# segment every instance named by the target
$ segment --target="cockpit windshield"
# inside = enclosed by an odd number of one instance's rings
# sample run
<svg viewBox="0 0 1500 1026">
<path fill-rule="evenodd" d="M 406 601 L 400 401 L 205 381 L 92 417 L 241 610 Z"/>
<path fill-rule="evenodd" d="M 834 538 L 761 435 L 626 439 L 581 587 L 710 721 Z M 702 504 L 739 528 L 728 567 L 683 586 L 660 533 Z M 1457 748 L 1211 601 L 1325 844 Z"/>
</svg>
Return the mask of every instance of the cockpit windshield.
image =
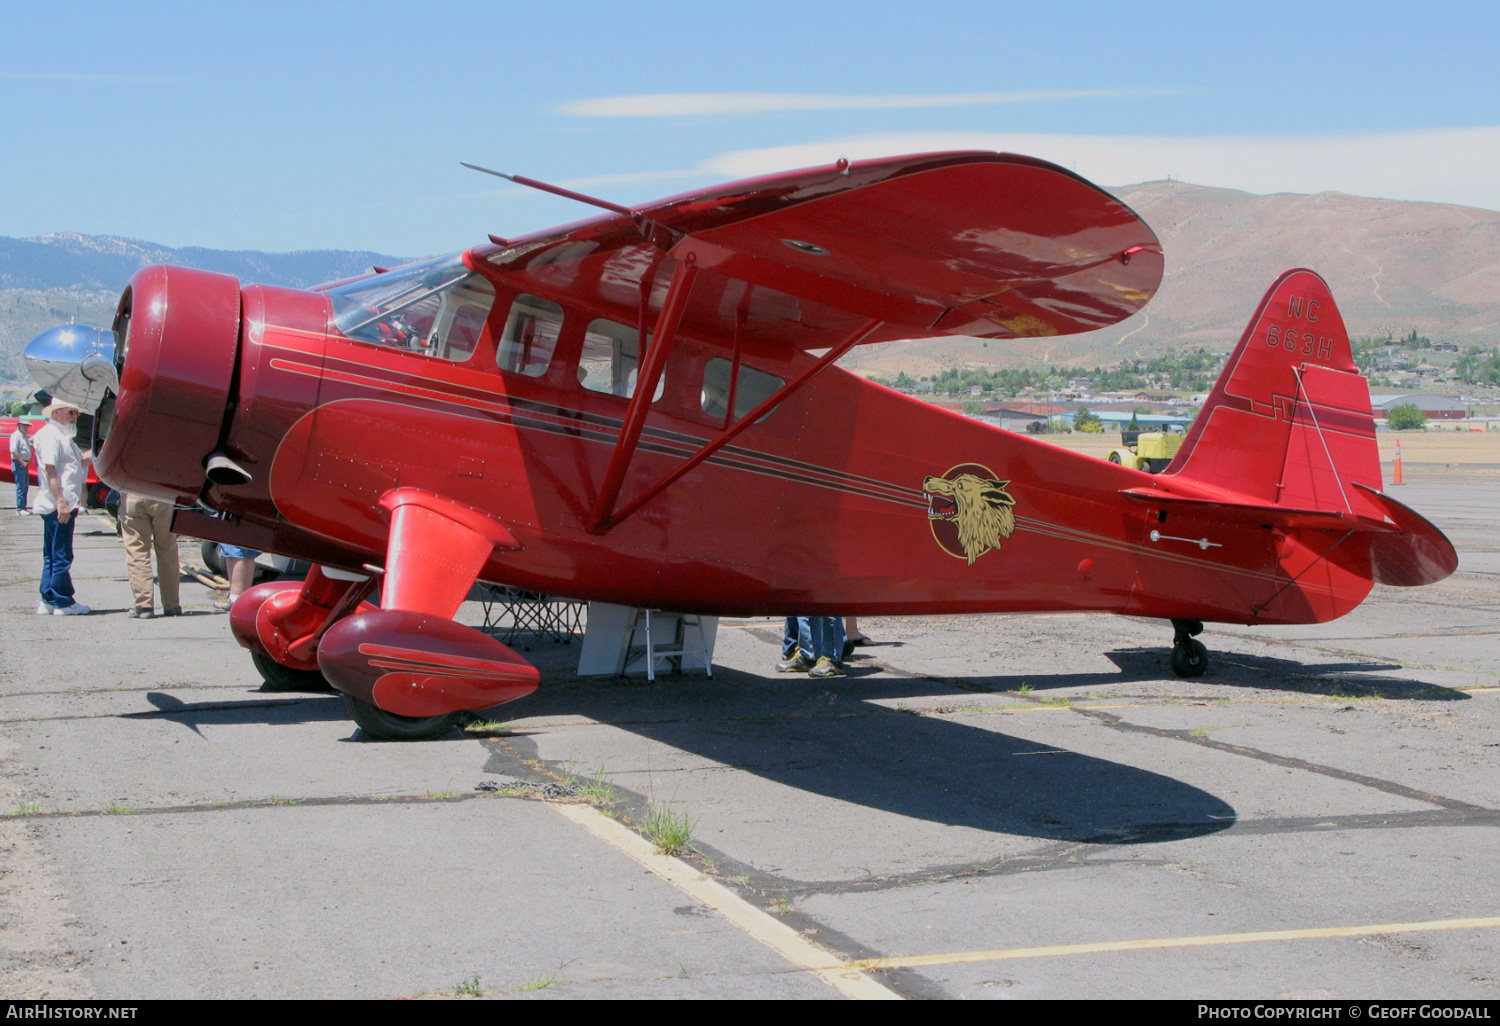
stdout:
<svg viewBox="0 0 1500 1026">
<path fill-rule="evenodd" d="M 348 338 L 456 361 L 467 359 L 475 349 L 496 297 L 491 282 L 465 266 L 460 255 L 435 258 L 330 289 L 335 326 Z"/>
</svg>

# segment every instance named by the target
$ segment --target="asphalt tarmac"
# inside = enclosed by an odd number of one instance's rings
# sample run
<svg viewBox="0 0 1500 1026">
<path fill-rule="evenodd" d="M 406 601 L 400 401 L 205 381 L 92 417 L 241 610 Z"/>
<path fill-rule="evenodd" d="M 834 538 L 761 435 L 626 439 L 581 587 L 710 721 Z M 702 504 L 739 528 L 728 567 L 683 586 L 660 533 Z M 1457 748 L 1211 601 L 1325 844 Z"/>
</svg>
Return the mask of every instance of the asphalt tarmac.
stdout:
<svg viewBox="0 0 1500 1026">
<path fill-rule="evenodd" d="M 1397 494 L 1447 530 L 1462 554 L 1457 575 L 1415 592 L 1380 587 L 1356 613 L 1321 627 L 1207 629 L 1208 675 L 1179 681 L 1168 668 L 1171 627 L 1160 622 L 1093 615 L 867 618 L 861 627 L 876 640 L 838 681 L 775 674 L 779 623 L 746 619 L 722 624 L 713 677 L 575 678 L 578 645 L 539 642 L 526 654 L 545 668 L 540 691 L 495 713 L 502 721 L 431 743 L 387 744 L 361 740 L 336 695 L 268 693 L 201 584 L 183 583 L 184 618 L 132 621 L 121 546 L 98 517 L 80 524 L 76 583 L 91 617 L 35 617 L 40 520 L 0 515 L 0 993 L 0 997 L 437 997 L 1496 998 L 1500 993 L 1500 480 L 1488 473 L 1413 473 Z M 666 859 L 638 838 L 653 810 L 691 825 L 682 858 Z"/>
</svg>

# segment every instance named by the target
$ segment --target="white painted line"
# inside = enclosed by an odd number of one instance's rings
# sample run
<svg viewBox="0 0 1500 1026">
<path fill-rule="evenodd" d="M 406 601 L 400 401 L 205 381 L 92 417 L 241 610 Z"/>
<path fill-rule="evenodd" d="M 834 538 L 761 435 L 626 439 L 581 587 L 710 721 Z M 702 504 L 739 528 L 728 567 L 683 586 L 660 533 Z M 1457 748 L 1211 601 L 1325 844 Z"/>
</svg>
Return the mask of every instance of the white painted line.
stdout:
<svg viewBox="0 0 1500 1026">
<path fill-rule="evenodd" d="M 552 804 L 563 815 L 692 898 L 709 907 L 752 938 L 813 973 L 846 996 L 853 999 L 900 1000 L 898 995 L 869 977 L 861 968 L 855 967 L 813 943 L 783 923 L 677 858 L 660 854 L 647 840 L 587 804 Z"/>
<path fill-rule="evenodd" d="M 1492 928 L 1500 927 L 1500 917 L 1354 926 L 1132 940 L 967 952 L 870 960 L 852 964 L 864 968 L 906 968 L 939 965 L 1138 950 L 1277 941 L 1351 937 L 1440 930 Z"/>
</svg>

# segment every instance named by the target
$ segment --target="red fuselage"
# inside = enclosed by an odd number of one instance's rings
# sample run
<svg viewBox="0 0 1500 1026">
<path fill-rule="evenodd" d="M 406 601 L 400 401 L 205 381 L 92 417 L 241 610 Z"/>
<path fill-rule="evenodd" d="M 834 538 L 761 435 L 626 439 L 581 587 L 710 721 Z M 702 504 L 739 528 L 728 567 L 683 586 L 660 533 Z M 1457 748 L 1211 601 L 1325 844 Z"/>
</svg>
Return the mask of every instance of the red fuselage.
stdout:
<svg viewBox="0 0 1500 1026">
<path fill-rule="evenodd" d="M 562 287 L 548 294 L 529 281 L 524 292 L 562 307 L 562 327 L 543 373 L 511 373 L 497 368 L 497 344 L 519 287 L 480 260 L 470 262 L 494 287 L 495 301 L 465 360 L 448 360 L 381 341 L 351 340 L 335 328 L 328 294 L 256 286 L 181 268 L 150 268 L 137 274 L 121 305 L 129 347 L 100 471 L 115 485 L 187 504 L 200 499 L 228 519 L 183 512 L 179 530 L 352 570 L 384 560 L 389 525 L 377 500 L 393 487 L 419 487 L 487 512 L 507 527 L 521 547 L 493 552 L 480 579 L 552 594 L 642 606 L 737 615 L 1093 610 L 1169 618 L 1271 623 L 1322 621 L 1353 609 L 1370 589 L 1369 578 L 1319 558 L 1310 541 L 1124 498 L 1121 490 L 1151 487 L 1153 477 L 975 422 L 829 366 L 723 449 L 604 534 L 590 533 L 590 514 L 629 401 L 579 382 L 588 325 L 619 312 L 582 306 Z M 623 506 L 724 428 L 725 415 L 704 410 L 709 361 L 726 357 L 724 342 L 679 333 L 619 498 Z M 1013 522 L 998 546 L 975 540 L 959 512 L 965 475 L 1001 483 Z M 745 349 L 744 365 L 775 380 L 792 380 L 814 358 Z M 251 474 L 246 485 L 205 485 L 204 459 L 217 449 Z"/>
</svg>

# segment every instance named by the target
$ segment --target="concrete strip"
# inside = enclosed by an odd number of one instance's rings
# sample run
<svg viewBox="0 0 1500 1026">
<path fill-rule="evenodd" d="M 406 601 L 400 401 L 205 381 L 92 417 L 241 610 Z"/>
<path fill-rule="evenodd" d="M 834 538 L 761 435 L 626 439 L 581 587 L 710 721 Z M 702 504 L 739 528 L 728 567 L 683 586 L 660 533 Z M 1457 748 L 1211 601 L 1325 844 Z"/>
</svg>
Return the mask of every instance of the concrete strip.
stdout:
<svg viewBox="0 0 1500 1026">
<path fill-rule="evenodd" d="M 560 813 L 694 899 L 711 908 L 726 920 L 756 940 L 810 971 L 849 998 L 865 1000 L 900 1000 L 899 996 L 857 969 L 806 939 L 786 925 L 676 858 L 661 854 L 639 835 L 587 805 L 555 805 Z"/>
</svg>

